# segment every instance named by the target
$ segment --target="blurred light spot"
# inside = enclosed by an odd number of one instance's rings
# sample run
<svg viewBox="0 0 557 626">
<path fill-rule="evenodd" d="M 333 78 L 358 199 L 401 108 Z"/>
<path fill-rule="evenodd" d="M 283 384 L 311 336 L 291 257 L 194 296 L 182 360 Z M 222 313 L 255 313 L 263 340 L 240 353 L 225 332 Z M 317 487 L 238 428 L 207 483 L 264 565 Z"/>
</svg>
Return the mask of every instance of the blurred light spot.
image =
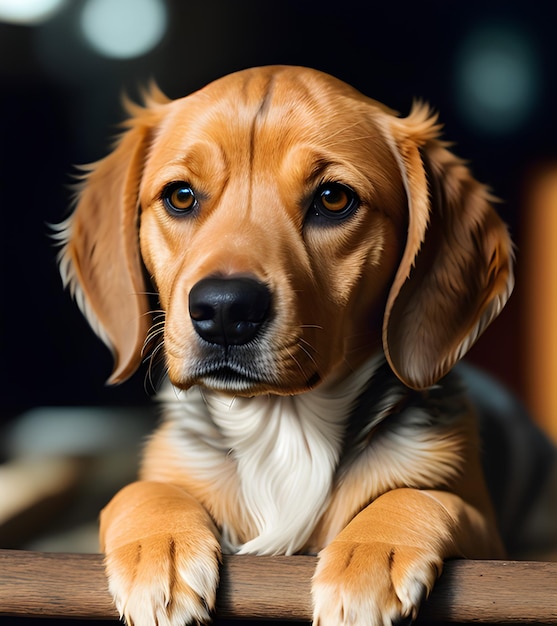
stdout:
<svg viewBox="0 0 557 626">
<path fill-rule="evenodd" d="M 157 45 L 166 31 L 167 16 L 165 4 L 162 0 L 87 0 L 81 16 L 81 26 L 85 37 L 92 47 L 101 54 L 108 57 L 124 59 L 140 56 L 148 52 Z"/>
<path fill-rule="evenodd" d="M 25 25 L 36 25 L 48 19 L 58 11 L 64 4 L 66 0 L 0 0 L 0 21 Z"/>
<path fill-rule="evenodd" d="M 497 26 L 484 26 L 472 32 L 463 43 L 457 58 L 456 75 L 457 102 L 463 116 L 481 131 L 497 134 L 510 133 L 516 130 L 527 120 L 538 100 L 539 82 L 539 64 L 534 47 L 525 35 L 519 31 L 509 27 Z"/>
</svg>

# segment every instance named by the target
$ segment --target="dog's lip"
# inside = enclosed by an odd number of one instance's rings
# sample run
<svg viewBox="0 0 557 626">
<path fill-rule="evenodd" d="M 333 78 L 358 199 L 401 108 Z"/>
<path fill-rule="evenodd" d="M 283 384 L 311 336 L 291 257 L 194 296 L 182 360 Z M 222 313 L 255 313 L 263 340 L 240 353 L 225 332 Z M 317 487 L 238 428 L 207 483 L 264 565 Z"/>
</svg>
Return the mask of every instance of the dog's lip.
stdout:
<svg viewBox="0 0 557 626">
<path fill-rule="evenodd" d="M 259 393 L 272 393 L 281 395 L 305 392 L 320 384 L 322 380 L 322 373 L 318 370 L 308 371 L 306 377 L 301 378 L 294 372 L 287 369 L 277 370 L 277 363 L 265 355 L 253 350 L 246 350 L 247 346 L 240 350 L 235 346 L 226 350 L 215 350 L 215 346 L 207 346 L 205 350 L 195 358 L 189 361 L 185 369 L 172 381 L 174 385 L 180 388 L 188 388 L 194 385 L 201 385 L 210 389 L 241 393 L 252 391 Z"/>
<path fill-rule="evenodd" d="M 194 384 L 201 384 L 211 389 L 236 393 L 241 395 L 250 394 L 269 393 L 283 395 L 291 395 L 308 391 L 318 385 L 323 380 L 317 371 L 304 381 L 299 381 L 292 386 L 292 381 L 287 382 L 274 380 L 269 376 L 261 375 L 236 367 L 224 365 L 210 367 L 200 368 L 194 374 Z"/>
<path fill-rule="evenodd" d="M 218 364 L 220 365 L 208 366 L 199 368 L 195 373 L 198 378 L 216 378 L 229 383 L 239 379 L 244 382 L 259 383 L 264 382 L 263 378 L 243 367 L 226 364 Z"/>
<path fill-rule="evenodd" d="M 234 358 L 227 357 L 209 358 L 205 357 L 190 369 L 188 376 L 195 383 L 200 383 L 209 387 L 233 389 L 235 388 L 244 390 L 251 387 L 272 386 L 277 382 L 272 379 L 272 372 L 267 368 L 263 368 L 261 363 L 257 364 L 250 360 Z"/>
</svg>

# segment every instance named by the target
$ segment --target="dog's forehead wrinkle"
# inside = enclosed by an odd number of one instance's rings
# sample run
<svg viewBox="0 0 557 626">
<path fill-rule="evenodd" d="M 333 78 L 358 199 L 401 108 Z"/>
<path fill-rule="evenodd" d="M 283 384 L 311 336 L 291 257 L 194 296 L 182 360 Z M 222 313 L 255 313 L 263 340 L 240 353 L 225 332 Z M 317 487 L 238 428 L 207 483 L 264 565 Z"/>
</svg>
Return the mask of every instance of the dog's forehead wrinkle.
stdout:
<svg viewBox="0 0 557 626">
<path fill-rule="evenodd" d="M 260 104 L 256 114 L 256 119 L 262 118 L 269 109 L 273 96 L 274 78 L 270 77 L 266 83 L 264 89 Z"/>
<path fill-rule="evenodd" d="M 172 151 L 179 153 L 186 170 L 201 179 L 215 180 L 215 170 L 221 171 L 224 179 L 239 173 L 246 180 L 244 205 L 251 211 L 255 175 L 265 171 L 276 179 L 287 174 L 279 164 L 285 161 L 294 162 L 289 156 L 290 151 L 304 145 L 314 151 L 296 164 L 297 169 L 324 170 L 335 163 L 347 163 L 346 155 L 357 148 L 365 160 L 383 160 L 381 154 L 373 155 L 373 139 L 379 132 L 368 102 L 357 104 L 366 115 L 351 116 L 346 122 L 346 109 L 353 105 L 354 94 L 346 94 L 344 88 L 328 88 L 325 95 L 316 92 L 316 83 L 324 79 L 314 77 L 309 83 L 280 70 L 268 75 L 248 74 L 242 86 L 230 85 L 228 91 L 209 103 L 203 92 L 182 99 L 173 111 L 171 122 L 167 120 L 158 130 L 149 160 L 164 161 L 177 160 Z M 304 178 L 309 179 L 315 174 L 306 173 Z M 320 111 L 327 115 L 315 115 Z M 154 151 L 157 158 L 151 159 Z"/>
</svg>

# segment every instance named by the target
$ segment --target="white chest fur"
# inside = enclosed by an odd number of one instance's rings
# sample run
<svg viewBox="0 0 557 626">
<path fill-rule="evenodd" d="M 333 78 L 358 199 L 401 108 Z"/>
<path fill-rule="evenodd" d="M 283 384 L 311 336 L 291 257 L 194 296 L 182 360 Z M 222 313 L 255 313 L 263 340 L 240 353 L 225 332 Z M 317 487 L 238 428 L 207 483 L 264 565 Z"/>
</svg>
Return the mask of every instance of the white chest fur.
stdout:
<svg viewBox="0 0 557 626">
<path fill-rule="evenodd" d="M 196 388 L 183 392 L 172 391 L 164 394 L 166 419 L 172 423 L 170 435 L 180 449 L 180 462 L 189 473 L 204 481 L 210 481 L 215 489 L 228 489 L 227 500 L 233 499 L 245 516 L 246 527 L 253 528 L 250 539 L 242 543 L 226 523 L 226 513 L 219 514 L 224 548 L 241 553 L 276 554 L 292 554 L 303 547 L 328 504 L 343 442 L 347 420 L 356 401 L 376 367 L 377 360 L 373 360 L 343 384 L 294 396 L 263 396 L 249 399 L 228 397 Z"/>
</svg>

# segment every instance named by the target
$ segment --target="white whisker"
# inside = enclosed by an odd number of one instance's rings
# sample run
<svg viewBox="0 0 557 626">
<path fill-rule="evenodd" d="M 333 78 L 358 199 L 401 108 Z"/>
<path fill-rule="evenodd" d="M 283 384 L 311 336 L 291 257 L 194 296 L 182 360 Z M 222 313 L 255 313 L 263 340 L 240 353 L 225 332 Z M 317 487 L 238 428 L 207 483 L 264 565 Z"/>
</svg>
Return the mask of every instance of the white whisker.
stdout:
<svg viewBox="0 0 557 626">
<path fill-rule="evenodd" d="M 319 354 L 319 350 L 316 348 L 306 340 L 302 338 L 299 338 L 298 341 L 299 343 L 303 343 L 304 344 L 317 355 Z"/>
<path fill-rule="evenodd" d="M 303 377 L 306 378 L 306 374 L 302 366 L 292 353 L 287 347 L 286 349 L 287 353 L 294 362 L 300 371 Z"/>
<path fill-rule="evenodd" d="M 165 378 L 167 373 L 166 367 L 159 377 L 159 382 L 155 384 L 153 373 L 156 366 L 165 363 L 164 352 L 164 334 L 166 318 L 166 314 L 164 310 L 150 310 L 147 314 L 151 316 L 153 322 L 145 338 L 141 351 L 144 363 L 148 361 L 148 366 L 144 386 L 147 391 L 147 381 L 153 391 L 157 391 Z"/>
<path fill-rule="evenodd" d="M 161 341 L 152 351 L 145 361 L 148 359 L 149 363 L 147 371 L 146 378 L 153 390 L 157 391 L 160 385 L 166 376 L 167 371 L 166 367 L 159 377 L 159 384 L 155 383 L 153 379 L 153 371 L 155 366 L 159 363 L 164 363 L 164 341 Z"/>
<path fill-rule="evenodd" d="M 316 368 L 317 369 L 318 369 L 318 365 L 316 361 L 312 355 L 310 353 L 301 343 L 299 340 L 298 344 L 299 348 L 306 354 L 309 360 L 313 363 Z M 306 344 L 311 348 L 312 348 L 310 344 Z"/>
</svg>

